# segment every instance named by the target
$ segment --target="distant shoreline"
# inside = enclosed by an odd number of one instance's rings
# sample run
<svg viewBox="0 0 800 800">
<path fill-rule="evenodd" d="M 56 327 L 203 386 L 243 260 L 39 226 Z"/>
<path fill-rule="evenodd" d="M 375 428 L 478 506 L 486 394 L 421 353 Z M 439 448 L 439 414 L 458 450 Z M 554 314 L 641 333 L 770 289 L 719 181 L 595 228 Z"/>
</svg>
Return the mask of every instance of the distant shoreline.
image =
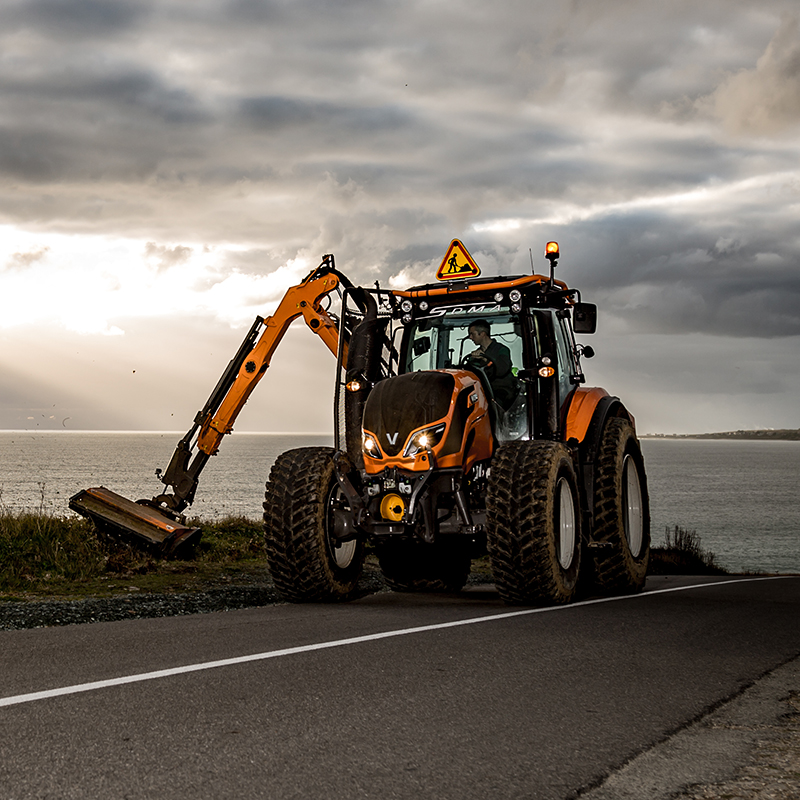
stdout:
<svg viewBox="0 0 800 800">
<path fill-rule="evenodd" d="M 742 430 L 723 432 L 695 434 L 640 434 L 639 439 L 686 439 L 739 440 L 763 440 L 800 441 L 800 429 L 762 429 L 758 430 Z"/>
</svg>

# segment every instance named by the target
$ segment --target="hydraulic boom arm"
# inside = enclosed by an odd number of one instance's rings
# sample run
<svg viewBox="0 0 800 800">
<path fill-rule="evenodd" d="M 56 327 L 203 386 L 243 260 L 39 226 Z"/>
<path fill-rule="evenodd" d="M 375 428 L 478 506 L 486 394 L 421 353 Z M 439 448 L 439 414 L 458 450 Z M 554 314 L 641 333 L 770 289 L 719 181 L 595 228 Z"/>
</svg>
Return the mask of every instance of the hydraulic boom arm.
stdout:
<svg viewBox="0 0 800 800">
<path fill-rule="evenodd" d="M 200 529 L 187 527 L 182 512 L 193 501 L 200 473 L 210 457 L 217 452 L 224 435 L 231 432 L 237 416 L 269 366 L 273 354 L 292 322 L 301 316 L 312 331 L 318 335 L 335 356 L 340 347 L 346 354 L 351 322 L 343 307 L 341 320 L 322 307 L 321 302 L 341 285 L 352 290 L 351 282 L 335 269 L 333 255 L 325 255 L 319 267 L 306 276 L 300 284 L 289 289 L 273 315 L 265 319 L 258 317 L 203 407 L 197 414 L 191 428 L 179 442 L 166 470 L 156 474 L 169 490 L 152 498 L 133 502 L 101 486 L 83 490 L 70 498 L 69 505 L 71 509 L 93 520 L 97 527 L 110 533 L 134 540 L 167 555 L 200 537 Z"/>
<path fill-rule="evenodd" d="M 200 473 L 209 457 L 217 453 L 223 436 L 231 432 L 236 418 L 269 366 L 272 356 L 292 322 L 302 316 L 309 328 L 320 337 L 333 354 L 337 353 L 339 334 L 338 321 L 321 306 L 321 302 L 343 282 L 349 286 L 349 281 L 335 270 L 333 255 L 326 255 L 318 268 L 312 272 L 299 284 L 289 289 L 273 315 L 265 319 L 258 317 L 206 403 L 196 416 L 192 427 L 180 441 L 165 472 L 158 471 L 160 480 L 174 491 L 156 496 L 147 503 L 179 513 L 193 501 Z"/>
</svg>

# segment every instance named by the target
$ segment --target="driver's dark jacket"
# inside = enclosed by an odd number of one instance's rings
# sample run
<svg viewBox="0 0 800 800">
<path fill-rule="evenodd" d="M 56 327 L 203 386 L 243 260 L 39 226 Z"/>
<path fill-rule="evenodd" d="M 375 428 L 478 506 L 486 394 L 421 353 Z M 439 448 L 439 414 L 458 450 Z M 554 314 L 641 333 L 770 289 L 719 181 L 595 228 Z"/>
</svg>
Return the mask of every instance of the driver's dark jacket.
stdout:
<svg viewBox="0 0 800 800">
<path fill-rule="evenodd" d="M 483 352 L 488 362 L 485 370 L 488 377 L 497 402 L 505 409 L 509 408 L 517 394 L 518 390 L 517 380 L 512 371 L 512 362 L 509 348 L 493 339 L 491 343 Z"/>
</svg>

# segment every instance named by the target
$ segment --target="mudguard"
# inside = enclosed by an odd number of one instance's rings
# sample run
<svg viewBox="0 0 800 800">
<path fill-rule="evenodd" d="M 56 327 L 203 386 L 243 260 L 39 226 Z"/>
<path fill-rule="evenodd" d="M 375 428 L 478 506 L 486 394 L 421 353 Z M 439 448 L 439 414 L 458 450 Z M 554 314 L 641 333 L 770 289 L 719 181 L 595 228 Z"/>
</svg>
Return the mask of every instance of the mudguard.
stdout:
<svg viewBox="0 0 800 800">
<path fill-rule="evenodd" d="M 587 538 L 591 539 L 594 492 L 594 466 L 597 460 L 601 438 L 607 421 L 610 417 L 620 417 L 628 420 L 635 429 L 635 421 L 618 397 L 610 396 L 604 389 L 597 387 L 579 387 L 573 394 L 567 414 L 566 433 L 567 444 L 577 445 L 580 463 L 580 476 L 579 480 L 582 504 L 584 511 L 584 529 L 587 533 Z"/>
</svg>

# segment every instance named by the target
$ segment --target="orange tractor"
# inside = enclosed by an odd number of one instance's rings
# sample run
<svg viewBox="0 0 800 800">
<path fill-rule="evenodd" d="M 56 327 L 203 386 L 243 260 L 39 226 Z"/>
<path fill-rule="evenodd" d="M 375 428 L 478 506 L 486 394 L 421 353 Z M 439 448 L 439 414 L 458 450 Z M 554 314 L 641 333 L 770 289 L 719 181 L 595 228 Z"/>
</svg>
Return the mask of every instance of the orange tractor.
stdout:
<svg viewBox="0 0 800 800">
<path fill-rule="evenodd" d="M 334 447 L 295 448 L 278 456 L 265 486 L 264 521 L 268 565 L 276 586 L 289 601 L 343 600 L 355 594 L 368 543 L 372 544 L 387 583 L 396 590 L 459 590 L 466 582 L 473 559 L 487 553 L 500 597 L 510 604 L 566 603 L 584 586 L 612 593 L 639 591 L 644 586 L 650 550 L 649 511 L 645 469 L 632 417 L 621 401 L 599 388 L 585 388 L 580 358 L 594 355 L 590 347 L 575 343 L 574 334 L 594 333 L 598 309 L 554 276 L 559 255 L 557 243 L 548 243 L 549 273 L 485 278 L 462 243 L 454 239 L 437 272 L 437 282 L 400 291 L 353 286 L 336 268 L 332 254 L 286 295 L 271 318 L 258 318 L 160 477 L 168 491 L 136 504 L 102 487 L 80 491 L 69 505 L 106 531 L 124 535 L 168 554 L 197 539 L 201 531 L 187 526 L 184 511 L 192 503 L 202 468 L 219 447 L 268 365 L 289 324 L 300 316 L 336 356 Z M 334 292 L 341 300 L 334 313 L 331 302 Z"/>
</svg>

